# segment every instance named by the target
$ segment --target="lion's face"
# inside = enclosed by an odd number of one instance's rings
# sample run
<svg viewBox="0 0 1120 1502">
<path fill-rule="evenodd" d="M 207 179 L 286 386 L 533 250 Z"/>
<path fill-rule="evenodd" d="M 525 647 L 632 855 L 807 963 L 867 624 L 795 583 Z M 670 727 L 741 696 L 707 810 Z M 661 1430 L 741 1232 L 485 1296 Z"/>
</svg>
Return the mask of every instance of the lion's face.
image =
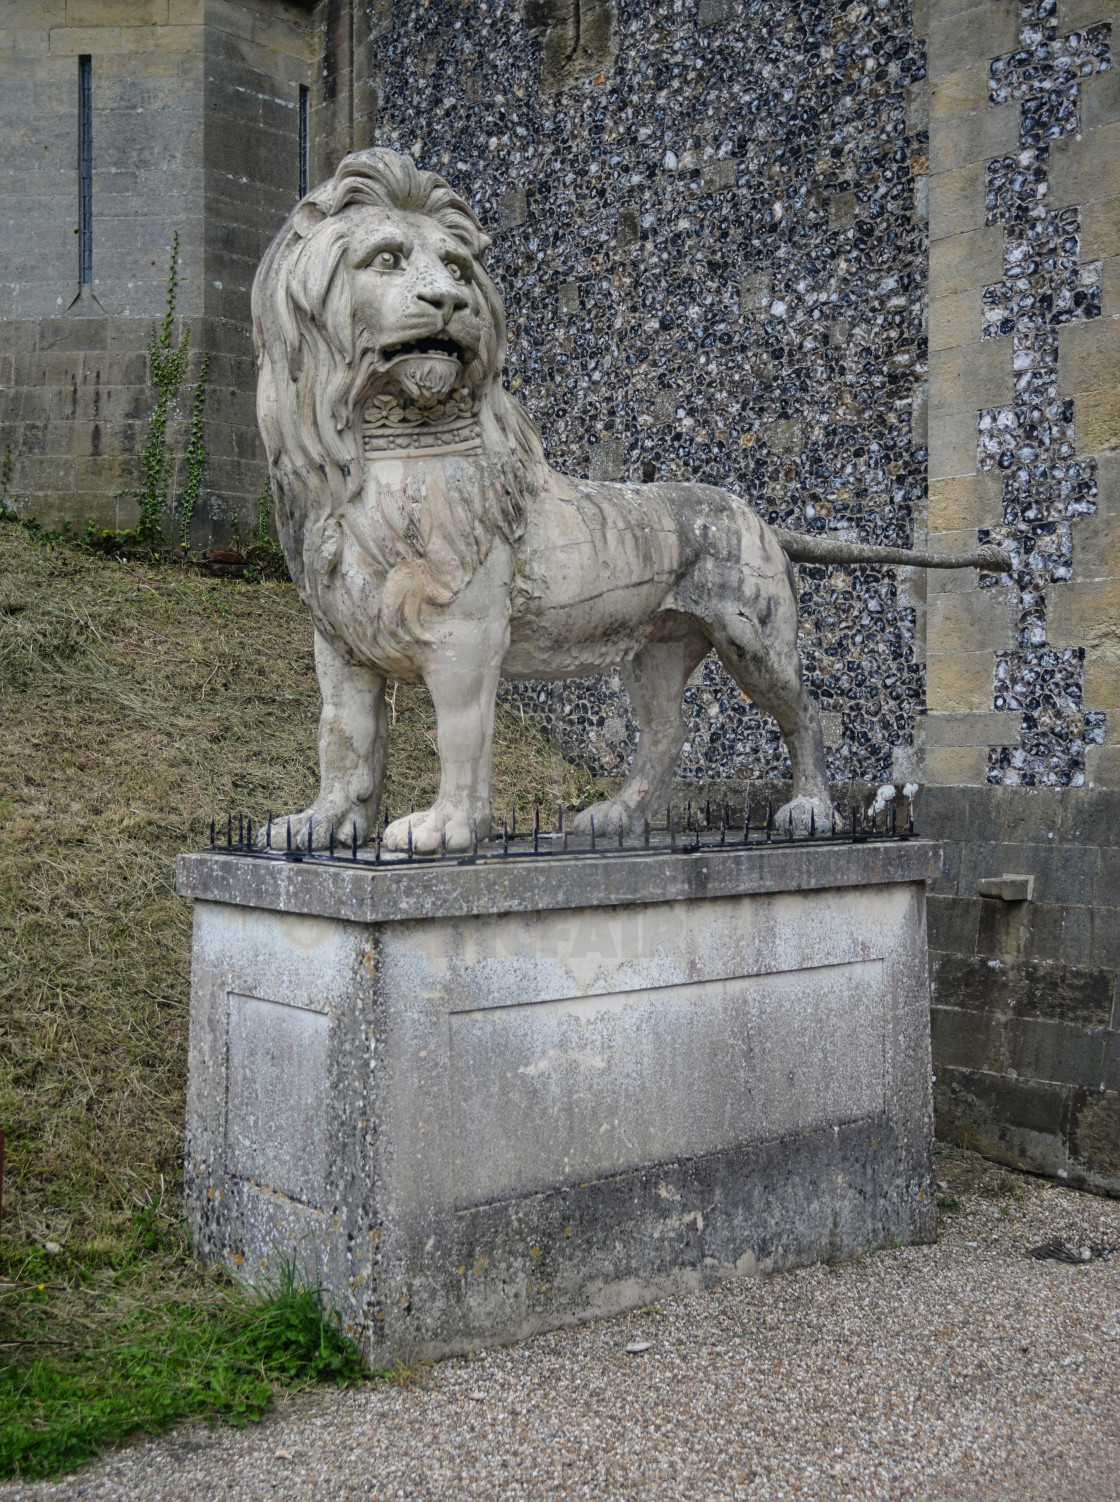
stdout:
<svg viewBox="0 0 1120 1502">
<path fill-rule="evenodd" d="M 351 225 L 345 267 L 350 286 L 356 343 L 370 354 L 374 379 L 370 391 L 394 393 L 414 404 L 441 402 L 459 386 L 476 386 L 486 377 L 478 358 L 494 341 L 494 330 L 484 291 L 477 279 L 478 270 L 468 250 L 432 218 L 419 213 L 357 206 L 344 211 Z"/>
</svg>

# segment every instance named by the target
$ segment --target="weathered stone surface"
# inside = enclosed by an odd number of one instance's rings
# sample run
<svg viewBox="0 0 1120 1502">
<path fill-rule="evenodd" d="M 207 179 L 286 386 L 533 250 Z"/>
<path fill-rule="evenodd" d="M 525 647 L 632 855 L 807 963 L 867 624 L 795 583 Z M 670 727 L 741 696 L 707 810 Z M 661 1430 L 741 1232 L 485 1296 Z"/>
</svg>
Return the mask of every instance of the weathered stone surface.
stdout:
<svg viewBox="0 0 1120 1502">
<path fill-rule="evenodd" d="M 621 485 L 623 441 L 602 437 L 592 446 L 591 481 L 571 480 L 548 467 L 536 428 L 501 379 L 507 339 L 504 309 L 482 261 L 489 241 L 469 206 L 435 173 L 418 169 L 412 156 L 381 149 L 353 153 L 294 210 L 267 250 L 253 285 L 254 326 L 260 357 L 258 411 L 276 495 L 278 528 L 289 570 L 313 617 L 323 710 L 320 725 L 321 788 L 312 807 L 291 815 L 292 838 L 300 844 L 312 826 L 322 847 L 331 827 L 352 829 L 363 842 L 375 819 L 384 771 L 387 677 L 424 681 L 435 704 L 442 781 L 433 807 L 393 822 L 382 837 L 388 850 L 463 851 L 489 831 L 492 740 L 498 678 L 537 682 L 617 670 L 639 725 L 624 787 L 574 820 L 578 832 L 623 833 L 661 811 L 688 731 L 680 707 L 690 677 L 713 649 L 740 692 L 777 718 L 790 757 L 794 796 L 776 815 L 802 832 L 832 817 L 820 716 L 805 682 L 798 649 L 798 602 L 789 561 L 1010 569 L 1012 560 L 997 549 L 931 554 L 774 530 L 732 492 L 700 484 Z M 770 424 L 769 447 L 800 453 L 802 424 L 785 418 Z M 329 417 L 319 397 L 330 381 Z"/>
<path fill-rule="evenodd" d="M 428 1355 L 469 1349 L 645 1303 L 667 1293 L 852 1252 L 864 1245 L 932 1240 L 930 1089 L 923 877 L 938 863 L 934 846 L 906 844 L 635 854 L 632 858 L 550 857 L 508 865 L 299 863 L 213 855 L 181 857 L 179 890 L 195 899 L 186 1174 L 188 1214 L 200 1252 L 255 1280 L 287 1255 L 315 1274 L 377 1367 L 407 1348 Z"/>
<path fill-rule="evenodd" d="M 946 841 L 945 869 L 928 904 L 934 1009 L 933 1049 L 939 1131 L 1012 1163 L 1117 1193 L 1120 1183 L 1107 1169 L 1111 1151 L 1103 1137 L 1115 1120 L 1114 1099 L 1120 1080 L 1108 1062 L 1118 1048 L 1115 1015 L 1120 948 L 1120 866 L 1115 857 L 1120 808 L 1112 789 L 984 786 L 927 788 L 919 814 L 923 830 Z M 1033 901 L 1012 903 L 974 897 L 979 879 L 1009 871 L 1034 877 Z M 1093 1118 L 1094 1153 L 1087 1155 L 1077 1142 L 1077 1103 L 1086 1091 L 1105 1102 Z M 962 1022 L 968 1011 L 985 1020 Z"/>
<path fill-rule="evenodd" d="M 19 55 L 0 55 L 0 118 L 7 150 L 0 185 L 0 307 L 4 351 L 14 356 L 0 404 L 0 453 L 10 449 L 14 468 L 10 496 L 20 511 L 49 524 L 93 522 L 118 529 L 134 524 L 145 423 L 156 403 L 144 356 L 150 325 L 164 314 L 171 234 L 180 233 L 178 316 L 192 323 L 191 386 L 202 350 L 218 357 L 240 339 L 240 353 L 252 361 L 248 300 L 253 270 L 270 235 L 299 193 L 298 94 L 309 79 L 313 29 L 310 10 L 264 0 L 152 0 L 87 0 L 66 6 L 60 21 L 51 6 L 31 7 L 21 23 Z M 221 376 L 213 358 L 206 409 L 206 455 L 197 542 L 227 533 L 232 513 L 247 533 L 266 474 L 252 403 L 252 378 Z M 92 282 L 79 287 L 76 156 L 78 56 L 92 55 Z M 55 380 L 43 356 L 64 349 L 75 353 L 77 401 Z M 172 451 L 183 454 L 189 389 L 168 426 Z"/>
</svg>

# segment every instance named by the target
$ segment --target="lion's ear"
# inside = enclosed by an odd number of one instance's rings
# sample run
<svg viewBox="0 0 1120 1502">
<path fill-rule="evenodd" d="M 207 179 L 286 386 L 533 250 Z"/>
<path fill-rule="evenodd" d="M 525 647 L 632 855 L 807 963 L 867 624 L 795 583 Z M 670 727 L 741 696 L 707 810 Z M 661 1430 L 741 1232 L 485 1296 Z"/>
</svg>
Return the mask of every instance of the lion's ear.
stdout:
<svg viewBox="0 0 1120 1502">
<path fill-rule="evenodd" d="M 480 232 L 478 236 L 478 254 L 481 255 L 492 246 L 493 242 L 491 237 L 484 232 Z"/>
<path fill-rule="evenodd" d="M 318 204 L 311 200 L 306 200 L 297 207 L 293 222 L 293 226 L 298 234 L 302 237 L 308 234 L 327 217 L 326 213 Z"/>
</svg>

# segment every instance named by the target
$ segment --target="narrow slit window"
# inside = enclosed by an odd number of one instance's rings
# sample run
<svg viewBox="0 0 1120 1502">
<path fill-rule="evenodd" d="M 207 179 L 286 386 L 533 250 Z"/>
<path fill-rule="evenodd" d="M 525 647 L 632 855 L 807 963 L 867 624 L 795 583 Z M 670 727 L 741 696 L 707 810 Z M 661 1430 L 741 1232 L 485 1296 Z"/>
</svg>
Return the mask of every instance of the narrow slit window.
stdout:
<svg viewBox="0 0 1120 1502">
<path fill-rule="evenodd" d="M 90 55 L 83 55 L 78 58 L 79 71 L 79 278 L 82 285 L 91 284 L 93 255 L 92 232 L 92 60 Z"/>
<path fill-rule="evenodd" d="M 309 140 L 309 87 L 300 85 L 299 90 L 298 118 L 299 138 L 299 198 L 303 198 L 308 190 Z"/>
</svg>

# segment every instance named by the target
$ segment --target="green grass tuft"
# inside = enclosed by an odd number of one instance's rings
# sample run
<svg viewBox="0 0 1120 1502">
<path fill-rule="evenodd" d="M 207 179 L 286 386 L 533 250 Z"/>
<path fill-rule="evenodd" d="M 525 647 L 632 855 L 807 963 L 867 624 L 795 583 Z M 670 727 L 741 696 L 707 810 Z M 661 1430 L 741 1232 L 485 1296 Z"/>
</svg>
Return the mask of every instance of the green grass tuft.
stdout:
<svg viewBox="0 0 1120 1502">
<path fill-rule="evenodd" d="M 260 1418 L 278 1388 L 300 1388 L 326 1380 L 340 1386 L 361 1384 L 364 1372 L 357 1347 L 341 1328 L 336 1312 L 321 1309 L 319 1289 L 296 1283 L 290 1268 L 258 1298 L 229 1283 L 182 1289 L 172 1297 L 147 1278 L 144 1260 L 119 1262 L 88 1252 L 81 1260 L 67 1260 L 60 1284 L 56 1260 L 35 1252 L 26 1257 L 19 1282 L 0 1283 L 7 1316 L 0 1346 L 0 1408 L 0 1478 L 43 1479 L 90 1461 L 106 1446 L 138 1433 L 152 1434 L 185 1420 L 221 1421 L 239 1426 Z M 65 1294 L 102 1304 L 100 1327 L 90 1331 L 88 1316 L 66 1305 Z"/>
</svg>

